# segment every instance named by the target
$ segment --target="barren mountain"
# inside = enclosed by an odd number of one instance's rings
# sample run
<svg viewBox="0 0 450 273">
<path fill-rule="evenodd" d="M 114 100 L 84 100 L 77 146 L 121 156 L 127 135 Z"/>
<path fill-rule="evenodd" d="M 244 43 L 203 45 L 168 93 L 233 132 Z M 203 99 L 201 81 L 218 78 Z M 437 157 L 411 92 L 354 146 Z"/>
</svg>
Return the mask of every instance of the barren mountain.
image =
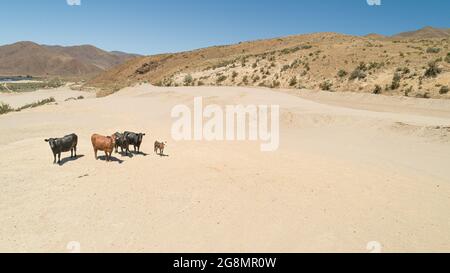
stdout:
<svg viewBox="0 0 450 273">
<path fill-rule="evenodd" d="M 141 82 L 149 82 L 156 85 L 167 86 L 194 85 L 259 86 L 275 88 L 287 88 L 338 91 L 366 92 L 421 97 L 446 97 L 450 95 L 447 88 L 450 84 L 450 58 L 449 39 L 433 38 L 416 40 L 406 39 L 386 39 L 382 36 L 372 35 L 362 37 L 331 33 L 317 33 L 273 39 L 245 42 L 233 45 L 212 47 L 193 51 L 144 57 L 135 59 L 101 74 L 87 84 L 104 89 L 103 96 L 126 86 Z"/>
<path fill-rule="evenodd" d="M 67 47 L 39 45 L 32 42 L 19 42 L 17 43 L 0 47 L 0 75 L 6 76 L 19 75 L 28 75 L 35 76 L 52 77 L 56 76 L 74 78 L 84 78 L 91 77 L 137 56 L 128 54 L 115 52 L 107 52 L 90 45 L 76 46 Z"/>
<path fill-rule="evenodd" d="M 398 38 L 417 39 L 423 39 L 444 38 L 449 38 L 450 36 L 450 28 L 442 28 L 444 29 L 430 27 L 426 27 L 419 30 L 407 32 L 400 33 L 396 35 L 393 36 L 393 38 Z"/>
</svg>

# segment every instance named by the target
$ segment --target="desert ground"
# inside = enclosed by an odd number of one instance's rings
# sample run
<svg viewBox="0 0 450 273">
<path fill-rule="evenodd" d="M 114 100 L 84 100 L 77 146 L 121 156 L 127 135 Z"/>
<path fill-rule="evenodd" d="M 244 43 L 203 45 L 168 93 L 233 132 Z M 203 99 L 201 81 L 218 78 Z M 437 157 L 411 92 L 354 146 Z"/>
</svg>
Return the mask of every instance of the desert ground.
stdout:
<svg viewBox="0 0 450 273">
<path fill-rule="evenodd" d="M 0 116 L 0 252 L 67 252 L 69 242 L 79 242 L 83 252 L 367 252 L 368 242 L 379 242 L 382 252 L 450 252 L 450 101 L 363 94 L 335 93 L 288 89 L 279 91 L 263 88 L 223 87 L 159 87 L 143 84 L 124 89 L 109 97 L 97 98 L 90 93 L 70 90 L 66 87 L 16 95 L 0 94 L 0 100 L 15 107 L 52 96 L 58 101 L 54 104 Z M 180 104 L 192 105 L 195 96 L 203 96 L 205 104 L 276 104 L 281 106 L 280 149 L 274 152 L 260 152 L 260 142 L 173 141 L 170 133 L 173 120 L 170 115 L 173 106 Z M 115 153 L 113 162 L 95 161 L 89 138 L 94 133 L 107 135 L 126 130 L 146 133 L 141 153 L 128 157 Z M 66 152 L 61 165 L 52 165 L 53 156 L 45 138 L 62 136 L 75 132 L 79 136 L 78 159 L 70 160 Z M 152 153 L 154 140 L 168 141 L 165 158 Z M 83 95 L 86 99 L 66 102 L 65 98 Z"/>
</svg>

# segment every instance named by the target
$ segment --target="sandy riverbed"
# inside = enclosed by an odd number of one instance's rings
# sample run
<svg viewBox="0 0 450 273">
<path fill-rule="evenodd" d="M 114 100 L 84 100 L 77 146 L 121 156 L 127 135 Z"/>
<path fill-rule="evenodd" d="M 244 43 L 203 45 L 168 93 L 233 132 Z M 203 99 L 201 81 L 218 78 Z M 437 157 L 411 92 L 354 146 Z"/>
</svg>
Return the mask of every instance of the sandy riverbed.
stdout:
<svg viewBox="0 0 450 273">
<path fill-rule="evenodd" d="M 386 252 L 450 251 L 450 132 L 446 127 L 450 126 L 450 101 L 410 99 L 397 102 L 391 97 L 306 92 L 300 95 L 263 89 L 221 87 L 183 88 L 160 88 L 142 85 L 124 90 L 107 98 L 96 99 L 86 93 L 84 100 L 64 102 L 65 98 L 78 96 L 80 92 L 64 90 L 50 90 L 14 95 L 1 95 L 0 100 L 18 106 L 52 96 L 58 99 L 58 105 L 50 105 L 0 116 L 0 188 L 0 252 L 67 252 L 67 244 L 73 241 L 80 242 L 82 252 L 283 252 L 324 251 L 367 252 L 367 243 L 377 240 Z M 279 104 L 281 109 L 280 148 L 275 153 L 261 153 L 258 142 L 176 142 L 171 139 L 171 108 L 180 103 L 192 105 L 194 96 L 204 96 L 204 104 Z M 146 153 L 127 157 L 116 154 L 113 162 L 95 161 L 89 138 L 93 133 L 108 134 L 126 130 L 147 132 L 142 149 Z M 79 137 L 79 159 L 64 160 L 62 166 L 52 165 L 53 156 L 44 138 L 61 136 L 76 132 Z M 153 152 L 154 140 L 168 141 L 167 157 L 156 156 Z"/>
</svg>

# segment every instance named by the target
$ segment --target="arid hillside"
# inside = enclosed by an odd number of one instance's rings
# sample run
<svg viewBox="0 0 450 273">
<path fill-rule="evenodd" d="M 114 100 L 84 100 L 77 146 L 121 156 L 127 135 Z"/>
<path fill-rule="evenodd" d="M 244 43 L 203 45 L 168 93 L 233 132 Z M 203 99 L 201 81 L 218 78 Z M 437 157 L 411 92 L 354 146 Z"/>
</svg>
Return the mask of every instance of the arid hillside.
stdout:
<svg viewBox="0 0 450 273">
<path fill-rule="evenodd" d="M 101 74 L 90 81 L 88 85 L 102 88 L 104 95 L 139 82 L 147 82 L 161 86 L 187 86 L 210 85 L 235 86 L 258 86 L 276 88 L 283 88 L 362 92 L 429 98 L 434 97 L 450 98 L 448 89 L 450 82 L 450 36 L 443 37 L 447 30 L 425 28 L 415 32 L 404 33 L 390 37 L 373 34 L 361 37 L 332 33 L 318 33 L 239 43 L 234 45 L 212 47 L 193 51 L 144 57 L 135 59 Z"/>
<path fill-rule="evenodd" d="M 65 47 L 40 45 L 32 42 L 20 42 L 10 45 L 0 46 L 0 75 L 5 76 L 12 76 L 27 75 L 39 77 L 54 77 L 79 78 L 85 78 L 92 77 L 104 71 L 135 57 L 136 55 L 113 52 L 108 52 L 89 45 Z"/>
<path fill-rule="evenodd" d="M 400 33 L 392 37 L 394 38 L 398 38 L 417 39 L 429 39 L 440 38 L 444 39 L 449 37 L 450 35 L 450 28 L 444 29 L 430 27 L 426 27 L 419 30 L 407 32 Z"/>
</svg>

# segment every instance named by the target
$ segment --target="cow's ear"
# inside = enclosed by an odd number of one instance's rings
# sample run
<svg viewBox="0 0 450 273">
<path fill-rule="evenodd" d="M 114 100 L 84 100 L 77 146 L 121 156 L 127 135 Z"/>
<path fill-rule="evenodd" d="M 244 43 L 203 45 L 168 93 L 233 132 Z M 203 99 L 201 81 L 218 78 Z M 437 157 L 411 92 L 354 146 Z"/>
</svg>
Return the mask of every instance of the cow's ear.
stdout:
<svg viewBox="0 0 450 273">
<path fill-rule="evenodd" d="M 146 133 L 142 134 L 144 136 L 147 134 L 144 134 Z"/>
<path fill-rule="evenodd" d="M 45 142 L 49 142 L 49 139 L 45 139 Z"/>
</svg>

